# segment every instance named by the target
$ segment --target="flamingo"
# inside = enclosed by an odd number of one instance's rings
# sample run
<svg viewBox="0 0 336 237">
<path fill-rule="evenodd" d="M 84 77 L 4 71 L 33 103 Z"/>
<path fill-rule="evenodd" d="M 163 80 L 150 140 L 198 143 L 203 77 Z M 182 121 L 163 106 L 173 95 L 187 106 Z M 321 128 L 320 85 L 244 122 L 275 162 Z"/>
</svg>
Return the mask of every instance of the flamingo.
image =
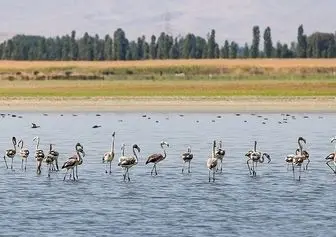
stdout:
<svg viewBox="0 0 336 237">
<path fill-rule="evenodd" d="M 85 154 L 85 151 L 84 153 L 83 146 L 79 143 L 78 142 L 75 146 L 76 154 L 71 157 L 63 164 L 62 169 L 66 169 L 66 172 L 63 180 L 65 180 L 66 177 L 69 170 L 71 169 L 73 172 L 73 179 L 76 180 L 76 177 L 77 175 L 77 179 L 78 179 L 78 175 L 76 173 L 76 176 L 75 175 L 74 167 L 75 169 L 82 159 L 81 154 L 80 156 L 80 152 L 84 158 Z M 70 177 L 71 179 L 71 175 L 70 173 Z M 77 171 L 75 172 L 77 173 Z"/>
<path fill-rule="evenodd" d="M 151 171 L 151 176 L 153 173 L 153 171 L 155 171 L 155 175 L 159 174 L 157 172 L 156 166 L 157 164 L 158 163 L 164 160 L 166 157 L 167 156 L 166 151 L 163 146 L 163 145 L 167 145 L 165 146 L 169 147 L 169 144 L 167 142 L 163 141 L 161 141 L 160 145 L 163 150 L 164 154 L 159 153 L 153 154 L 149 156 L 146 162 L 146 166 L 149 163 L 154 163 L 153 167 Z"/>
<path fill-rule="evenodd" d="M 9 158 L 12 160 L 11 165 L 11 170 L 13 170 L 13 158 L 15 157 L 16 153 L 16 138 L 14 137 L 12 137 L 12 141 L 14 149 L 10 149 L 6 150 L 6 155 L 4 158 L 7 170 L 8 169 L 7 160 L 6 162 L 6 156 Z"/>
<path fill-rule="evenodd" d="M 220 171 L 222 174 L 222 165 L 223 159 L 225 155 L 225 153 L 226 153 L 224 149 L 222 149 L 222 140 L 220 140 L 219 143 L 219 147 L 220 148 L 216 149 L 215 156 L 216 156 L 219 161 L 220 159 L 220 165 L 217 165 L 217 167 L 216 171 L 220 170 Z M 219 168 L 220 166 L 220 169 Z"/>
<path fill-rule="evenodd" d="M 59 169 L 58 162 L 59 152 L 58 152 L 54 150 L 53 149 L 53 145 L 55 144 L 50 144 L 49 151 L 47 157 L 51 157 L 50 158 L 52 161 L 51 166 L 52 170 L 54 170 L 58 171 Z M 54 167 L 54 163 L 55 161 L 55 165 Z M 55 168 L 56 165 L 56 170 Z"/>
<path fill-rule="evenodd" d="M 191 153 L 191 149 L 190 145 L 187 149 L 187 152 L 182 154 L 182 156 L 181 156 L 184 163 L 183 162 L 182 172 L 183 174 L 185 165 L 188 161 L 188 173 L 192 172 L 190 170 L 190 165 L 191 161 L 193 158 L 193 154 Z"/>
<path fill-rule="evenodd" d="M 18 143 L 18 147 L 20 148 L 19 155 L 20 155 L 22 159 L 21 170 L 23 170 L 23 164 L 25 160 L 25 165 L 24 169 L 26 172 L 26 167 L 27 161 L 29 154 L 29 150 L 25 148 L 23 148 L 23 140 L 21 139 Z"/>
<path fill-rule="evenodd" d="M 257 141 L 255 141 L 253 150 L 248 151 L 245 155 L 247 158 L 248 156 L 247 164 L 250 174 L 251 175 L 255 176 L 256 174 L 255 170 L 255 166 L 256 166 L 259 159 L 261 158 L 262 154 L 259 150 L 258 152 L 256 148 L 257 146 Z M 249 162 L 252 161 L 252 168 L 250 167 Z"/>
<path fill-rule="evenodd" d="M 218 161 L 215 155 L 216 143 L 215 139 L 213 142 L 212 153 L 211 157 L 208 158 L 207 163 L 207 167 L 209 171 L 209 182 L 211 182 L 211 170 L 213 173 L 213 182 L 215 182 L 215 168 L 217 167 Z"/>
<path fill-rule="evenodd" d="M 289 170 L 289 165 L 293 163 L 293 161 L 294 157 L 300 153 L 300 149 L 298 148 L 295 153 L 296 154 L 290 154 L 286 156 L 286 160 L 285 160 L 287 164 L 287 170 Z"/>
<path fill-rule="evenodd" d="M 134 156 L 125 156 L 124 154 L 124 150 L 125 146 L 123 144 L 123 157 L 122 155 L 119 159 L 118 166 L 120 166 L 125 169 L 125 172 L 123 176 L 124 178 L 124 182 L 126 179 L 126 174 L 129 182 L 130 180 L 129 173 L 129 169 L 134 166 L 138 164 L 138 157 L 136 153 L 136 149 L 140 154 L 140 149 L 138 145 L 136 144 L 134 144 L 133 147 L 133 152 Z"/>
<path fill-rule="evenodd" d="M 114 148 L 115 142 L 115 132 L 113 132 L 112 137 L 112 141 L 111 148 L 110 152 L 106 152 L 104 155 L 103 159 L 102 160 L 104 164 L 106 161 L 105 173 L 108 173 L 107 170 L 107 165 L 109 162 L 110 170 L 109 172 L 111 174 L 112 173 L 111 170 L 111 162 L 113 161 L 115 154 Z"/>
<path fill-rule="evenodd" d="M 40 138 L 37 136 L 33 138 L 33 141 L 37 141 L 35 150 L 35 154 L 34 155 L 37 162 L 37 174 L 41 174 L 41 168 L 43 159 L 44 161 L 45 155 L 43 151 L 44 150 L 39 149 Z"/>
<path fill-rule="evenodd" d="M 335 142 L 334 152 L 330 153 L 325 159 L 328 161 L 326 163 L 332 171 L 336 174 L 336 144 Z M 332 143 L 336 141 L 336 136 L 331 139 L 331 143 Z M 329 163 L 332 162 L 333 162 L 334 166 L 334 168 L 331 167 Z"/>
<path fill-rule="evenodd" d="M 298 140 L 299 150 L 298 154 L 293 157 L 292 165 L 293 175 L 294 179 L 295 177 L 295 166 L 298 166 L 299 168 L 299 182 L 301 178 L 301 168 L 303 163 L 306 158 L 302 151 L 303 151 L 303 145 L 302 143 L 306 144 L 306 140 L 302 137 L 299 137 Z"/>
</svg>

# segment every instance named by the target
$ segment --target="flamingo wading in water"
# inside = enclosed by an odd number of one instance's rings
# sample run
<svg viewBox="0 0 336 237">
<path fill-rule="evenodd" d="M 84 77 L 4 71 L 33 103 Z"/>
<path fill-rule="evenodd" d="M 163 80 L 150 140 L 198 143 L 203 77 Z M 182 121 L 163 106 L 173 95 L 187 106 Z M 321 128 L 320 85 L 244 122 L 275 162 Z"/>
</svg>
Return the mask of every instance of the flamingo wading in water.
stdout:
<svg viewBox="0 0 336 237">
<path fill-rule="evenodd" d="M 219 147 L 220 148 L 216 149 L 215 155 L 220 162 L 219 166 L 218 164 L 217 167 L 216 171 L 219 171 L 219 169 L 221 174 L 222 172 L 222 165 L 223 159 L 225 155 L 226 152 L 225 151 L 222 147 L 222 140 L 220 140 L 219 143 Z"/>
<path fill-rule="evenodd" d="M 191 152 L 191 147 L 189 146 L 187 150 L 187 152 L 182 154 L 183 165 L 182 169 L 182 173 L 184 172 L 185 164 L 188 163 L 188 173 L 192 172 L 190 170 L 191 163 L 190 165 L 192 158 L 193 160 L 193 154 Z"/>
<path fill-rule="evenodd" d="M 11 170 L 13 170 L 13 160 L 16 154 L 16 138 L 14 137 L 12 137 L 12 141 L 14 149 L 10 149 L 6 150 L 6 155 L 4 157 L 5 162 L 7 170 L 8 168 L 7 162 L 6 160 L 6 156 L 11 159 L 12 163 L 11 161 Z"/>
<path fill-rule="evenodd" d="M 336 143 L 335 143 L 334 152 L 330 153 L 325 159 L 328 161 L 326 163 L 331 170 L 336 174 Z M 331 139 L 331 143 L 335 142 L 336 142 L 336 136 Z M 329 163 L 332 162 L 333 162 L 334 166 L 335 167 L 331 167 Z"/>
<path fill-rule="evenodd" d="M 37 174 L 41 174 L 41 169 L 42 163 L 45 157 L 43 150 L 39 149 L 40 138 L 37 136 L 33 138 L 33 142 L 34 141 L 38 142 L 36 143 L 35 154 L 34 154 L 37 164 Z"/>
<path fill-rule="evenodd" d="M 21 170 L 23 170 L 23 164 L 25 161 L 25 165 L 24 170 L 26 171 L 27 160 L 29 155 L 29 150 L 25 148 L 23 148 L 23 141 L 22 139 L 18 142 L 18 146 L 20 149 L 19 154 L 21 157 L 22 161 L 21 166 Z"/>
<path fill-rule="evenodd" d="M 215 175 L 216 169 L 218 162 L 218 161 L 215 154 L 216 145 L 216 141 L 214 139 L 213 144 L 212 151 L 211 155 L 212 156 L 207 159 L 207 167 L 209 171 L 209 182 L 211 182 L 211 171 L 213 172 L 213 176 L 212 179 L 214 183 L 215 181 Z"/>
<path fill-rule="evenodd" d="M 155 175 L 159 174 L 157 173 L 156 164 L 164 160 L 166 157 L 167 156 L 166 151 L 163 146 L 166 145 L 168 148 L 169 146 L 169 144 L 167 142 L 163 141 L 161 141 L 160 145 L 163 150 L 164 154 L 159 153 L 153 154 L 149 156 L 146 162 L 146 164 L 150 163 L 154 163 L 153 167 L 151 171 L 151 176 L 155 170 Z"/>
<path fill-rule="evenodd" d="M 115 144 L 115 132 L 113 132 L 112 137 L 112 141 L 111 148 L 110 152 L 106 152 L 104 155 L 103 159 L 102 160 L 104 164 L 106 161 L 105 173 L 109 173 L 107 171 L 107 166 L 109 162 L 109 171 L 110 175 L 112 173 L 111 170 L 111 164 L 114 158 L 115 154 L 114 148 Z"/>
<path fill-rule="evenodd" d="M 82 158 L 81 155 L 81 153 L 84 158 L 85 154 L 85 151 L 84 153 L 83 146 L 79 143 L 78 142 L 75 146 L 76 154 L 71 157 L 63 164 L 62 169 L 66 169 L 66 172 L 63 180 L 65 180 L 66 177 L 69 170 L 72 170 L 73 172 L 73 180 L 76 180 L 76 177 L 77 177 L 78 180 L 77 170 L 76 172 L 76 176 L 75 177 L 75 173 L 74 168 L 78 166 L 81 162 Z M 71 179 L 71 175 L 70 173 L 69 179 Z"/>
<path fill-rule="evenodd" d="M 121 166 L 124 170 L 125 168 L 125 173 L 123 174 L 124 180 L 125 182 L 126 180 L 126 176 L 129 182 L 130 180 L 129 173 L 129 169 L 134 166 L 138 164 L 138 157 L 136 152 L 137 150 L 139 154 L 140 153 L 140 149 L 138 145 L 136 144 L 134 144 L 133 147 L 133 155 L 127 156 L 124 155 L 124 150 L 125 146 L 123 144 L 123 154 L 119 159 L 118 166 Z"/>
</svg>

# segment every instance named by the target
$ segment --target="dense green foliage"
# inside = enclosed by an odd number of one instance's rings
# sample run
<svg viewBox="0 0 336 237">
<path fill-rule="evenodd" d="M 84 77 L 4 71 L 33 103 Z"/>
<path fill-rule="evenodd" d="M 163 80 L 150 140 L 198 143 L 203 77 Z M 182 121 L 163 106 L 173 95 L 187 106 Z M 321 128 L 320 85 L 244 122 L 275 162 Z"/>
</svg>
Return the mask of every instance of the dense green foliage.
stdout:
<svg viewBox="0 0 336 237">
<path fill-rule="evenodd" d="M 221 45 L 216 40 L 216 34 L 215 30 L 211 30 L 207 37 L 205 38 L 190 33 L 182 37 L 174 37 L 163 32 L 157 38 L 154 34 L 149 41 L 143 36 L 131 41 L 127 39 L 125 32 L 119 28 L 113 34 L 113 36 L 107 35 L 102 39 L 98 35 L 92 36 L 86 33 L 81 37 L 76 37 L 76 32 L 72 31 L 70 35 L 66 35 L 61 37 L 49 38 L 40 36 L 18 35 L 0 44 L 0 59 L 21 60 L 87 60 L 91 61 L 112 60 L 133 60 L 156 59 L 187 59 L 222 58 L 263 58 L 261 57 L 273 58 L 336 58 L 336 36 L 331 33 L 326 33 L 316 32 L 309 36 L 304 34 L 304 30 L 302 24 L 298 28 L 297 40 L 289 44 L 278 42 L 274 46 L 273 44 L 270 27 L 265 28 L 263 36 L 263 51 L 260 47 L 261 43 L 259 26 L 254 26 L 252 32 L 252 42 L 241 46 L 234 41 L 230 42 L 226 39 Z"/>
</svg>

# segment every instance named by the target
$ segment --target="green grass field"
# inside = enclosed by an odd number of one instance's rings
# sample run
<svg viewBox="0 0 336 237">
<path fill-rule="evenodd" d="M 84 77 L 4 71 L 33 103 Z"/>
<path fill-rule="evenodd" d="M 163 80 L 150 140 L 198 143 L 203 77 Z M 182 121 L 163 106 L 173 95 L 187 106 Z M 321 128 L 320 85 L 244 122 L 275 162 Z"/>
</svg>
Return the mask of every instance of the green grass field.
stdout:
<svg viewBox="0 0 336 237">
<path fill-rule="evenodd" d="M 0 81 L 0 97 L 48 97 L 52 96 L 59 97 L 94 97 L 98 96 L 107 97 L 117 97 L 158 96 L 162 97 L 167 96 L 186 96 L 190 97 L 197 96 L 214 97 L 223 96 L 334 96 L 336 89 L 336 81 L 328 80 L 293 81 L 273 80 L 268 81 L 262 80 L 236 81 L 142 81 L 63 81 Z"/>
</svg>

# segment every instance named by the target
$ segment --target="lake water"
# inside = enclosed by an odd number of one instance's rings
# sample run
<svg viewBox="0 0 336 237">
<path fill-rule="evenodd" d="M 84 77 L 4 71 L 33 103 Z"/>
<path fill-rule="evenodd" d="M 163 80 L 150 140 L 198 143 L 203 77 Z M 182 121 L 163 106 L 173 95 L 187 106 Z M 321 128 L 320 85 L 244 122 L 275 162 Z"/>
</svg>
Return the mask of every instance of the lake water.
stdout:
<svg viewBox="0 0 336 237">
<path fill-rule="evenodd" d="M 335 149 L 329 139 L 336 134 L 336 114 L 295 114 L 295 119 L 287 116 L 287 123 L 283 123 L 285 115 L 277 114 L 243 114 L 239 116 L 232 114 L 189 113 L 182 115 L 174 113 L 148 113 L 146 118 L 140 113 L 101 113 L 99 117 L 94 113 L 79 113 L 74 116 L 70 113 L 50 113 L 46 116 L 40 113 L 16 113 L 23 118 L 6 116 L 0 119 L 1 134 L 0 139 L 0 146 L 2 150 L 11 148 L 11 137 L 16 136 L 18 140 L 22 138 L 32 154 L 34 150 L 33 136 L 41 137 L 41 148 L 47 150 L 49 143 L 55 143 L 55 150 L 60 151 L 60 165 L 70 156 L 74 154 L 74 146 L 78 141 L 82 144 L 86 153 L 83 165 L 79 167 L 79 181 L 63 181 L 64 171 L 55 172 L 48 178 L 45 164 L 40 175 L 36 174 L 34 158 L 30 155 L 26 172 L 20 171 L 20 158 L 16 157 L 14 161 L 15 171 L 7 170 L 3 161 L 0 161 L 0 235 L 24 236 L 263 236 L 294 236 L 298 234 L 302 236 L 335 236 L 334 220 L 336 216 L 335 188 L 336 177 L 326 165 L 324 158 Z M 310 154 L 311 160 L 309 170 L 302 173 L 301 181 L 294 180 L 284 161 L 286 154 L 293 153 L 297 147 L 297 139 L 300 135 L 307 139 L 306 148 Z M 223 164 L 223 173 L 216 175 L 217 181 L 209 183 L 206 161 L 211 153 L 211 146 L 214 139 L 222 139 L 226 154 Z M 124 182 L 121 168 L 117 166 L 122 142 L 127 145 L 126 153 L 131 154 L 131 145 L 138 144 L 141 149 L 139 164 L 130 170 L 131 182 Z M 258 166 L 257 177 L 253 178 L 249 175 L 244 154 L 253 147 L 254 140 L 258 140 L 258 149 L 269 153 L 272 159 L 271 163 Z M 148 155 L 161 151 L 159 144 L 161 140 L 166 140 L 169 144 L 167 159 L 158 164 L 158 176 L 152 178 L 150 174 L 152 166 L 144 164 Z M 105 166 L 102 162 L 102 155 L 110 149 L 111 133 L 116 131 L 116 157 L 112 164 L 112 175 L 105 174 Z M 181 174 L 182 163 L 180 154 L 186 151 L 189 144 L 194 154 L 190 174 Z M 33 121 L 42 127 L 36 129 L 30 128 Z M 95 124 L 103 126 L 96 129 L 91 128 Z"/>
</svg>

